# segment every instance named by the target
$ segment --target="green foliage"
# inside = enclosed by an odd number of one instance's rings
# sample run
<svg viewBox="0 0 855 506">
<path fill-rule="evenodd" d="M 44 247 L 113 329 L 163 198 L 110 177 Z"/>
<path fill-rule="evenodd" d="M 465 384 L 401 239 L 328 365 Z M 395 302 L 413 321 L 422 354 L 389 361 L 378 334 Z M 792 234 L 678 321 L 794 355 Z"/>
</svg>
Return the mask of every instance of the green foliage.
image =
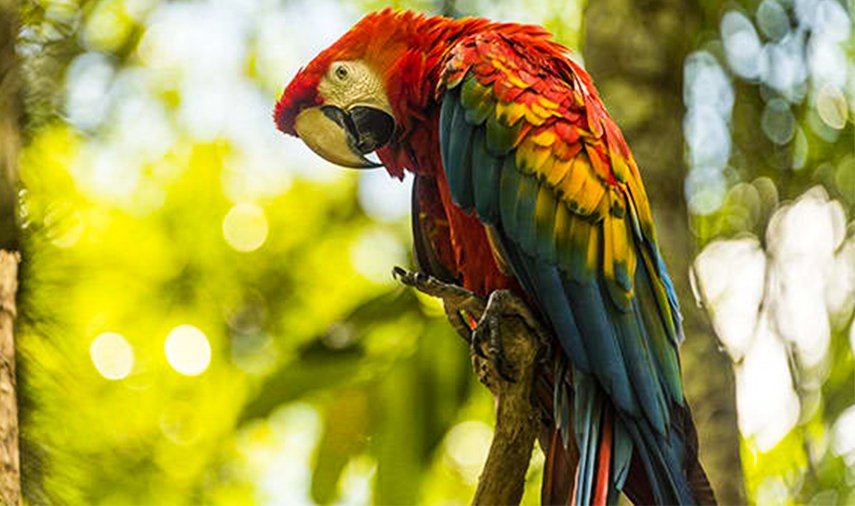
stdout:
<svg viewBox="0 0 855 506">
<path fill-rule="evenodd" d="M 297 4 L 219 5 L 95 0 L 84 2 L 24 2 L 20 48 L 25 69 L 28 142 L 21 161 L 24 256 L 18 337 L 22 391 L 23 460 L 26 495 L 32 503 L 245 503 L 251 501 L 391 503 L 464 502 L 471 496 L 488 440 L 493 405 L 486 390 L 475 387 L 465 344 L 446 322 L 439 304 L 396 286 L 390 274 L 393 264 L 408 265 L 409 227 L 405 217 L 377 220 L 361 208 L 356 175 L 323 166 L 275 133 L 267 112 L 249 124 L 250 135 L 228 124 L 248 120 L 234 116 L 214 131 L 209 122 L 195 125 L 185 109 L 219 79 L 243 95 L 207 97 L 192 115 L 233 102 L 232 115 L 263 95 L 263 108 L 271 107 L 286 76 L 275 72 L 286 62 L 295 68 L 315 51 L 280 35 L 302 27 L 289 19 L 306 8 Z M 328 36 L 335 36 L 360 14 L 344 1 L 340 11 L 315 11 Z M 529 497 L 536 503 L 540 462 L 534 461 Z M 189 19 L 217 29 L 197 38 Z M 405 7 L 427 10 L 434 4 L 405 3 Z M 172 338 L 192 348 L 175 351 Z M 207 43 L 227 45 L 206 51 Z M 379 8 L 366 2 L 359 10 Z"/>
<path fill-rule="evenodd" d="M 30 503 L 112 504 L 279 503 L 465 503 L 471 498 L 490 435 L 493 399 L 471 374 L 467 347 L 447 323 L 437 303 L 396 286 L 389 273 L 394 264 L 408 265 L 410 236 L 406 218 L 372 215 L 370 199 L 391 198 L 385 194 L 361 197 L 359 175 L 322 165 L 302 148 L 273 133 L 269 110 L 288 75 L 365 10 L 381 7 L 373 1 L 191 3 L 51 0 L 23 3 L 20 49 L 24 65 L 27 144 L 21 161 L 24 256 L 18 333 L 25 490 Z M 809 153 L 801 160 L 803 145 L 774 146 L 759 134 L 766 92 L 739 81 L 732 125 L 736 145 L 722 206 L 711 213 L 690 216 L 698 246 L 748 232 L 762 238 L 775 209 L 818 182 L 852 214 L 855 190 L 851 119 L 833 143 L 810 132 L 810 106 L 794 109 Z M 853 472 L 833 449 L 833 423 L 852 404 L 855 366 L 847 331 L 852 315 L 833 325 L 827 360 L 794 382 L 803 405 L 800 422 L 774 448 L 761 453 L 750 439 L 743 442 L 743 464 L 752 501 L 852 502 Z M 584 2 L 525 1 L 498 4 L 475 0 L 455 3 L 396 2 L 419 10 L 442 9 L 544 23 L 570 46 L 579 47 Z M 542 458 L 537 450 L 527 480 L 525 504 L 538 503 Z M 704 47 L 721 60 L 724 50 L 713 41 Z M 190 42 L 196 22 L 210 30 Z M 190 348 L 169 352 L 173 337 Z M 210 47 L 206 52 L 185 54 L 189 47 Z"/>
</svg>

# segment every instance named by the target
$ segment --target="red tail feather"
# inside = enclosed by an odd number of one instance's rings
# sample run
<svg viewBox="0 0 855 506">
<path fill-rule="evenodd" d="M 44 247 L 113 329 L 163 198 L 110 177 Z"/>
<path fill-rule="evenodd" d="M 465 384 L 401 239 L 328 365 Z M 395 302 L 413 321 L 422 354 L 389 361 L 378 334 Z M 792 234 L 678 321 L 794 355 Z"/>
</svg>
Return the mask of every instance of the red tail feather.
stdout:
<svg viewBox="0 0 855 506">
<path fill-rule="evenodd" d="M 611 479 L 611 467 L 613 440 L 613 424 L 612 420 L 611 409 L 607 407 L 604 411 L 603 415 L 600 440 L 597 452 L 597 471 L 594 479 L 593 490 L 594 494 L 592 504 L 594 506 L 606 506 L 607 504 Z M 573 489 L 568 505 L 576 504 L 576 499 L 579 486 L 579 479 L 580 467 L 578 463 L 577 464 Z"/>
<path fill-rule="evenodd" d="M 593 505 L 598 506 L 604 506 L 607 504 L 610 480 L 611 462 L 613 439 L 612 435 L 613 431 L 610 409 L 606 408 L 604 415 L 601 440 L 598 455 L 598 464 Z"/>
<path fill-rule="evenodd" d="M 574 482 L 573 489 L 569 502 L 568 501 L 567 506 L 571 506 L 576 504 L 580 470 L 580 465 L 577 463 Z"/>
<path fill-rule="evenodd" d="M 576 463 L 575 446 L 565 450 L 559 428 L 552 428 L 544 468 L 544 475 L 541 494 L 541 501 L 543 505 L 566 504 L 573 484 L 571 483 L 572 471 Z"/>
</svg>

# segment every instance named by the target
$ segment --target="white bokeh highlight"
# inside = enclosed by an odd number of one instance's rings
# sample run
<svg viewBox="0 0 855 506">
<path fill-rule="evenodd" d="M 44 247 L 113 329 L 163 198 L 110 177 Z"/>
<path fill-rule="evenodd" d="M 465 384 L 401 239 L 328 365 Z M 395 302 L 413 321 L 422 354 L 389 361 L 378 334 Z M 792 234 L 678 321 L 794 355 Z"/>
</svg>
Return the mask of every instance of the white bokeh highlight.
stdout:
<svg viewBox="0 0 855 506">
<path fill-rule="evenodd" d="M 698 295 L 711 316 L 717 334 L 734 361 L 740 431 L 757 451 L 767 451 L 774 447 L 798 421 L 802 408 L 791 371 L 793 367 L 814 371 L 828 360 L 832 327 L 843 325 L 855 304 L 855 239 L 846 240 L 846 217 L 841 203 L 830 199 L 822 186 L 810 189 L 793 202 L 781 206 L 771 217 L 766 233 L 765 250 L 756 237 L 748 236 L 712 242 L 698 255 L 693 264 L 693 281 Z M 818 384 L 801 381 L 800 386 L 806 399 L 810 399 Z"/>
<path fill-rule="evenodd" d="M 773 331 L 768 314 L 762 314 L 758 324 L 758 328 L 742 363 L 735 366 L 736 380 L 738 423 L 741 433 L 747 438 L 753 438 L 757 449 L 762 452 L 770 450 L 793 428 L 799 417 L 800 403 L 791 379 L 786 346 Z"/>
<path fill-rule="evenodd" d="M 199 329 L 191 325 L 184 324 L 172 329 L 165 339 L 164 348 L 167 361 L 172 368 L 181 374 L 188 376 L 197 376 L 205 372 L 211 362 L 211 347 L 206 335 Z"/>
<path fill-rule="evenodd" d="M 720 25 L 722 40 L 729 65 L 736 74 L 747 79 L 755 79 L 759 77 L 761 68 L 759 62 L 761 55 L 762 45 L 753 24 L 742 12 L 733 10 L 726 13 L 722 18 Z"/>
<path fill-rule="evenodd" d="M 99 335 L 93 340 L 90 346 L 90 356 L 96 370 L 105 378 L 111 380 L 118 380 L 126 378 L 132 370 L 135 360 L 133 348 L 123 335 L 113 332 L 107 332 Z"/>
<path fill-rule="evenodd" d="M 377 284 L 393 284 L 394 280 L 391 275 L 391 266 L 405 264 L 407 257 L 407 251 L 399 238 L 387 230 L 378 227 L 364 231 L 354 242 L 350 248 L 350 260 L 355 270 L 365 278 Z"/>
<path fill-rule="evenodd" d="M 735 362 L 741 361 L 748 350 L 757 329 L 759 309 L 763 298 L 766 273 L 766 258 L 758 240 L 754 236 L 739 239 L 713 242 L 704 249 L 696 258 L 693 271 L 693 280 L 699 284 L 698 291 L 703 294 L 703 302 L 711 316 L 716 333 Z"/>
<path fill-rule="evenodd" d="M 830 280 L 841 274 L 834 271 L 834 252 L 841 243 L 845 233 L 845 214 L 839 202 L 830 201 L 823 187 L 814 187 L 801 196 L 795 203 L 784 206 L 774 214 L 767 228 L 767 247 L 772 265 L 768 288 L 769 292 L 768 298 L 776 329 L 784 339 L 793 344 L 800 358 L 806 366 L 816 365 L 825 355 L 828 349 L 831 331 L 825 294 Z"/>
<path fill-rule="evenodd" d="M 706 51 L 697 51 L 687 57 L 684 67 L 684 80 L 683 97 L 687 108 L 683 121 L 683 133 L 686 141 L 689 172 L 684 183 L 684 191 L 688 207 L 693 214 L 706 215 L 718 210 L 724 201 L 727 191 L 727 185 L 723 174 L 731 154 L 730 120 L 734 102 L 733 88 L 723 69 L 714 56 Z"/>
<path fill-rule="evenodd" d="M 460 474 L 464 481 L 471 485 L 476 484 L 483 464 L 487 457 L 494 431 L 485 423 L 473 420 L 460 423 L 456 425 L 447 433 L 444 445 L 445 457 Z"/>
<path fill-rule="evenodd" d="M 255 251 L 263 245 L 268 235 L 268 222 L 264 211 L 260 206 L 250 203 L 240 203 L 230 209 L 223 220 L 222 229 L 224 239 L 234 250 L 241 252 L 248 252 Z"/>
<path fill-rule="evenodd" d="M 406 173 L 403 181 L 390 177 L 385 169 L 360 171 L 358 194 L 358 199 L 360 206 L 368 216 L 375 220 L 383 222 L 393 222 L 407 216 L 410 211 L 413 177 L 411 173 Z"/>
<path fill-rule="evenodd" d="M 846 409 L 838 418 L 833 429 L 833 446 L 834 452 L 843 457 L 848 466 L 855 466 L 855 404 Z"/>
</svg>

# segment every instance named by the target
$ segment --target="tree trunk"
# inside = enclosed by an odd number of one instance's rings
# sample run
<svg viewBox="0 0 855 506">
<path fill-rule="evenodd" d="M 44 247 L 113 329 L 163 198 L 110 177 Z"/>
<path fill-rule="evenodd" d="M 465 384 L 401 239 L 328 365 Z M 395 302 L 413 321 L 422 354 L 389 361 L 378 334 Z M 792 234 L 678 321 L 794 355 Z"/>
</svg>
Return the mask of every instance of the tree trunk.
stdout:
<svg viewBox="0 0 855 506">
<path fill-rule="evenodd" d="M 17 165 L 20 142 L 20 82 L 19 61 L 15 51 L 18 29 L 18 0 L 0 0 L 0 249 L 15 250 L 17 246 L 17 233 L 15 215 L 15 209 L 17 178 Z"/>
<path fill-rule="evenodd" d="M 701 445 L 701 457 L 719 501 L 724 504 L 745 503 L 740 461 L 735 402 L 735 386 L 730 360 L 721 350 L 705 314 L 694 302 L 689 283 L 689 269 L 694 251 L 684 199 L 683 184 L 686 168 L 683 161 L 682 120 L 685 111 L 682 101 L 682 81 L 683 63 L 704 24 L 704 13 L 696 3 L 679 0 L 590 0 L 585 13 L 584 55 L 587 68 L 592 75 L 610 112 L 622 129 L 641 169 L 656 220 L 659 243 L 667 262 L 682 306 L 686 341 L 681 353 L 686 393 L 692 407 Z"/>
<path fill-rule="evenodd" d="M 12 506 L 21 504 L 20 469 L 18 438 L 18 426 L 15 369 L 15 351 L 13 333 L 13 324 L 16 311 L 15 304 L 15 295 L 17 288 L 17 277 L 18 255 L 0 249 L 0 500 L 3 504 Z"/>
<path fill-rule="evenodd" d="M 17 181 L 17 166 L 20 143 L 20 81 L 19 62 L 15 50 L 18 31 L 18 2 L 14 0 L 0 0 L 0 503 L 15 506 L 21 504 L 20 464 L 18 438 L 17 396 L 15 372 L 14 318 L 16 313 L 17 269 L 20 256 L 3 249 L 14 250 L 17 246 L 17 231 L 15 215 L 15 208 Z"/>
</svg>

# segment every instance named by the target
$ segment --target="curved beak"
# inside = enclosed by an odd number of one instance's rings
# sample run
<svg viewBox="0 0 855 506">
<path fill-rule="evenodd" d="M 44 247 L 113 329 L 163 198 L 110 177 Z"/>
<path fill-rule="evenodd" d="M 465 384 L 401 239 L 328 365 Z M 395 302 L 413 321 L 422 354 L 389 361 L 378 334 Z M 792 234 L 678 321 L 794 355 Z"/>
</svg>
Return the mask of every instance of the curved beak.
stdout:
<svg viewBox="0 0 855 506">
<path fill-rule="evenodd" d="M 331 105 L 306 108 L 297 115 L 295 122 L 295 129 L 298 135 L 310 149 L 328 161 L 348 168 L 376 168 L 382 165 L 371 161 L 364 156 L 387 143 L 391 138 L 395 128 L 393 117 L 385 111 L 370 106 L 355 106 L 346 111 Z"/>
</svg>

